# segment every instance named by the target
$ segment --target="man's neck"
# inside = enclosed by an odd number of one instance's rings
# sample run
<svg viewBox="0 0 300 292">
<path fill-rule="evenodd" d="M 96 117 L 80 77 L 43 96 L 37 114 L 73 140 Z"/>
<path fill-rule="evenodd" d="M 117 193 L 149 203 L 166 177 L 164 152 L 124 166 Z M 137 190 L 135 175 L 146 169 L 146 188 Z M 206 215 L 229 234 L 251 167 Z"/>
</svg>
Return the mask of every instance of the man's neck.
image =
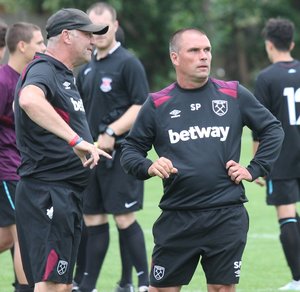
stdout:
<svg viewBox="0 0 300 292">
<path fill-rule="evenodd" d="M 293 61 L 293 57 L 292 57 L 290 52 L 275 51 L 277 52 L 273 54 L 272 59 L 272 63 L 283 62 L 288 62 Z"/>
<path fill-rule="evenodd" d="M 75 66 L 73 61 L 70 57 L 70 56 L 66 50 L 61 49 L 60 50 L 58 46 L 56 49 L 48 48 L 47 49 L 45 53 L 45 55 L 47 55 L 57 60 L 66 66 L 69 70 L 73 71 Z"/>
<path fill-rule="evenodd" d="M 97 50 L 97 57 L 96 55 L 97 60 L 105 58 L 106 56 L 114 52 L 120 45 L 120 43 L 115 41 L 115 42 L 112 43 L 110 47 L 103 49 L 99 48 L 95 49 Z"/>
<path fill-rule="evenodd" d="M 184 78 L 181 78 L 180 76 L 177 76 L 177 82 L 180 87 L 184 89 L 197 89 L 203 87 L 207 82 L 209 78 L 208 77 L 206 78 L 195 80 L 188 79 Z"/>
<path fill-rule="evenodd" d="M 23 58 L 22 56 L 12 55 L 10 55 L 8 61 L 8 65 L 13 69 L 20 74 L 21 74 L 22 71 L 27 63 Z"/>
</svg>

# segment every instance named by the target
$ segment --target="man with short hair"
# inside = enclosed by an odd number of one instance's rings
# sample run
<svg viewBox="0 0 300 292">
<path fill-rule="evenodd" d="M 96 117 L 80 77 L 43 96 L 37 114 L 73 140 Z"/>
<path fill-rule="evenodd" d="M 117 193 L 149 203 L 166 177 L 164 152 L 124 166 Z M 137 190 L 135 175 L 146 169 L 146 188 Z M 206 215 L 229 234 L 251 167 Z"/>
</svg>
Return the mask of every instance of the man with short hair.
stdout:
<svg viewBox="0 0 300 292">
<path fill-rule="evenodd" d="M 106 24 L 110 26 L 106 35 L 95 37 L 95 52 L 90 63 L 83 67 L 78 76 L 77 85 L 82 97 L 93 139 L 100 147 L 113 155 L 114 159 L 96 167 L 85 192 L 84 209 L 84 220 L 87 227 L 88 237 L 87 241 L 85 273 L 79 286 L 82 292 L 90 292 L 95 288 L 98 276 L 109 245 L 109 227 L 108 214 L 112 214 L 117 225 L 119 236 L 119 244 L 122 268 L 121 278 L 116 288 L 117 292 L 133 292 L 132 273 L 132 266 L 136 270 L 138 281 L 138 291 L 143 292 L 148 291 L 148 264 L 143 231 L 135 216 L 135 212 L 141 210 L 143 206 L 143 183 L 130 175 L 125 174 L 120 165 L 120 144 L 130 129 L 139 111 L 149 92 L 148 84 L 144 68 L 139 60 L 116 40 L 116 33 L 118 26 L 116 10 L 109 3 L 99 2 L 91 6 L 87 12 L 93 23 L 100 24 Z"/>
<path fill-rule="evenodd" d="M 158 92 L 150 94 L 143 106 L 129 134 L 122 145 L 121 164 L 127 172 L 142 180 L 157 176 L 163 180 L 164 192 L 159 205 L 162 212 L 153 227 L 154 243 L 150 276 L 150 292 L 177 292 L 192 279 L 197 266 L 200 261 L 206 277 L 207 292 L 234 292 L 239 281 L 242 263 L 242 256 L 246 244 L 249 221 L 244 205 L 247 201 L 242 181 L 250 181 L 269 172 L 279 153 L 284 134 L 279 121 L 244 87 L 236 81 L 223 81 L 209 77 L 212 57 L 210 40 L 204 32 L 196 28 L 185 28 L 177 31 L 170 38 L 170 57 L 176 73 L 176 81 Z M 257 131 L 261 144 L 255 156 L 246 168 L 239 163 L 242 132 L 245 125 Z M 146 155 L 153 145 L 159 158 L 152 162 Z"/>
<path fill-rule="evenodd" d="M 15 222 L 15 190 L 19 177 L 17 173 L 17 169 L 20 163 L 20 155 L 16 144 L 15 129 L 15 124 L 13 110 L 13 104 L 15 88 L 21 72 L 24 68 L 33 58 L 36 52 L 45 52 L 45 47 L 44 40 L 40 29 L 37 25 L 23 22 L 19 22 L 9 26 L 6 35 L 6 42 L 9 54 L 8 63 L 0 67 L 0 90 L 1 94 L 0 103 L 0 236 L 0 251 L 9 248 L 11 239 L 14 246 L 14 268 L 18 282 L 16 285 L 16 291 L 33 291 L 27 285 L 27 281 L 23 270 L 20 253 Z"/>
<path fill-rule="evenodd" d="M 255 95 L 264 106 L 265 106 L 281 121 L 285 134 L 284 142 L 279 156 L 272 171 L 266 178 L 266 201 L 268 205 L 275 206 L 280 230 L 280 239 L 284 254 L 292 275 L 292 281 L 278 290 L 289 290 L 300 291 L 300 220 L 296 210 L 296 204 L 300 199 L 300 122 L 299 118 L 300 112 L 298 104 L 299 100 L 300 84 L 300 62 L 292 57 L 291 53 L 294 47 L 294 25 L 290 20 L 282 18 L 272 18 L 267 21 L 263 30 L 263 36 L 265 43 L 265 47 L 268 57 L 272 64 L 260 72 L 255 83 Z M 254 133 L 254 145 L 256 149 L 259 144 L 259 140 Z M 262 181 L 257 181 L 262 185 Z"/>
<path fill-rule="evenodd" d="M 16 221 L 21 253 L 24 269 L 28 282 L 35 285 L 35 291 L 44 292 L 69 292 L 72 288 L 73 270 L 81 235 L 82 213 L 82 192 L 87 183 L 91 168 L 98 164 L 100 154 L 110 158 L 107 153 L 94 146 L 87 123 L 84 108 L 74 80 L 73 68 L 90 60 L 94 42 L 93 34 L 104 34 L 109 27 L 101 25 L 94 25 L 83 11 L 71 8 L 59 10 L 48 19 L 46 27 L 48 42 L 45 54 L 36 54 L 34 61 L 27 66 L 17 84 L 15 96 L 15 116 L 17 145 L 21 155 L 21 163 L 18 172 L 21 177 L 16 190 Z"/>
</svg>

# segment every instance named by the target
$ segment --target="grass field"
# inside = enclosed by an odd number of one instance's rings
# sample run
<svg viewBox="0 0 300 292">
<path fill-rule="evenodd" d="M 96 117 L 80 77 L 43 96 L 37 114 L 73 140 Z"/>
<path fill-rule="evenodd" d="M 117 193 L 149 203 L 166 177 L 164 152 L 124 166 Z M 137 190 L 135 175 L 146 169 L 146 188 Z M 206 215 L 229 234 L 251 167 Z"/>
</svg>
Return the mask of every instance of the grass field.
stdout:
<svg viewBox="0 0 300 292">
<path fill-rule="evenodd" d="M 245 183 L 246 191 L 249 201 L 246 205 L 250 218 L 250 228 L 248 236 L 248 241 L 244 255 L 240 283 L 237 287 L 237 291 L 246 292 L 253 292 L 276 291 L 281 286 L 287 283 L 291 278 L 278 238 L 278 225 L 274 208 L 266 206 L 265 201 L 265 190 L 253 183 Z M 161 183 L 157 177 L 146 181 L 145 190 L 145 195 L 144 210 L 138 213 L 138 219 L 144 230 L 146 239 L 149 262 L 153 245 L 152 235 L 151 231 L 152 225 L 160 212 L 157 206 L 162 192 Z M 120 265 L 118 243 L 118 235 L 114 224 L 111 220 L 110 229 L 111 240 L 109 249 L 97 286 L 99 292 L 112 292 L 115 285 L 119 279 L 120 271 Z M 0 292 L 8 292 L 12 291 L 11 284 L 13 280 L 12 265 L 9 251 L 0 255 Z M 190 284 L 181 290 L 187 292 L 198 291 L 206 291 L 205 279 L 200 265 Z M 252 153 L 250 132 L 246 130 L 243 136 L 243 141 L 241 163 L 245 165 L 250 160 Z"/>
</svg>

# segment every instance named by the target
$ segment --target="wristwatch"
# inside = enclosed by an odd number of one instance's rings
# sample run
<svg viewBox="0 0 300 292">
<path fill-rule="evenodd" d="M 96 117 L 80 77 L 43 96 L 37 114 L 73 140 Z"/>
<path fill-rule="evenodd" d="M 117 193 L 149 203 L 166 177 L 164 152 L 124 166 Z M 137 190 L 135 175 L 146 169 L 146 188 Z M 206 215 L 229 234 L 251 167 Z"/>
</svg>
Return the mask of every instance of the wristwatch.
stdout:
<svg viewBox="0 0 300 292">
<path fill-rule="evenodd" d="M 106 127 L 105 132 L 106 134 L 112 137 L 116 137 L 116 135 L 113 129 L 109 127 Z"/>
</svg>

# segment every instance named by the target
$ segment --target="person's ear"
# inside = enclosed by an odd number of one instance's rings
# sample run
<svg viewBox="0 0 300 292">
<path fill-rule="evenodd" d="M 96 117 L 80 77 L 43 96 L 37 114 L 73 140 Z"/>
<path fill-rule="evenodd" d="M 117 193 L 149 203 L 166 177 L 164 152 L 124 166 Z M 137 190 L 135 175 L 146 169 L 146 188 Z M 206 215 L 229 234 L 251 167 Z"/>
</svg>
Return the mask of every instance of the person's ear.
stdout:
<svg viewBox="0 0 300 292">
<path fill-rule="evenodd" d="M 170 58 L 174 66 L 177 66 L 179 63 L 179 58 L 177 53 L 175 52 L 171 52 L 170 54 Z"/>
<path fill-rule="evenodd" d="M 265 42 L 265 46 L 267 51 L 271 51 L 274 47 L 273 43 L 271 41 L 267 40 Z"/>
<path fill-rule="evenodd" d="M 64 29 L 61 33 L 61 37 L 65 43 L 66 43 L 70 44 L 71 42 L 71 36 L 72 38 L 71 33 L 72 32 L 66 29 Z"/>
<path fill-rule="evenodd" d="M 23 41 L 19 41 L 17 45 L 17 49 L 21 52 L 24 53 L 26 49 L 26 44 L 27 46 L 26 42 Z"/>
<path fill-rule="evenodd" d="M 115 33 L 117 32 L 119 25 L 119 23 L 117 19 L 114 23 L 114 27 Z"/>
</svg>

